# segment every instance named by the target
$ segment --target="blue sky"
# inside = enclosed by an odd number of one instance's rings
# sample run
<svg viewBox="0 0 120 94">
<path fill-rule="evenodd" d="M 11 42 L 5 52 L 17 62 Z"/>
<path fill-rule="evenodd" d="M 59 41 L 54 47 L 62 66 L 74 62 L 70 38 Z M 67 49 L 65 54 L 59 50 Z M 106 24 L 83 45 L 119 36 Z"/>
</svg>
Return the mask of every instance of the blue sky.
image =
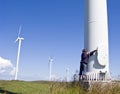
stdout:
<svg viewBox="0 0 120 94">
<path fill-rule="evenodd" d="M 53 65 L 53 75 L 54 75 L 59 78 L 62 77 L 63 79 L 66 75 L 66 68 L 70 68 L 70 76 L 71 76 L 75 73 L 76 69 L 79 69 L 79 64 L 81 51 L 84 45 L 83 42 L 84 42 L 83 38 L 84 26 L 84 0 L 0 0 L 0 45 L 0 57 L 10 60 L 14 67 L 16 65 L 17 47 L 17 43 L 13 42 L 16 40 L 20 23 L 22 27 L 21 34 L 21 35 L 25 40 L 22 42 L 20 58 L 19 67 L 18 79 L 23 80 L 45 80 L 49 79 L 49 67 L 48 60 L 49 56 L 52 56 L 54 60 Z M 109 30 L 109 34 L 110 66 L 110 72 L 114 75 L 118 75 L 120 74 L 120 70 L 119 66 L 120 66 L 119 60 L 120 56 L 120 52 L 119 50 L 120 46 L 119 42 L 120 40 L 119 36 L 120 34 L 119 29 L 120 21 L 119 16 L 120 18 L 120 5 L 119 7 L 120 1 L 118 0 L 108 0 L 108 14 Z M 8 74 L 1 74 L 0 80 L 1 79 L 9 79 L 7 75 Z"/>
</svg>

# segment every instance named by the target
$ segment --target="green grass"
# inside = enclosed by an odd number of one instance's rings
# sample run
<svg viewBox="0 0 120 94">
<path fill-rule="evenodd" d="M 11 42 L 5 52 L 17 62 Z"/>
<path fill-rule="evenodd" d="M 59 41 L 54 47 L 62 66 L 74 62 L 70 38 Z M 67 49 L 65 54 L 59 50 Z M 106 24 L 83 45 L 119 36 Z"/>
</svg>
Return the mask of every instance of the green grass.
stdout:
<svg viewBox="0 0 120 94">
<path fill-rule="evenodd" d="M 93 85 L 89 90 L 87 90 L 81 87 L 79 83 L 77 82 L 73 83 L 57 82 L 52 82 L 36 81 L 32 82 L 22 81 L 5 81 L 1 80 L 0 83 L 0 94 L 116 94 L 120 94 L 120 85 L 118 84 L 110 84 L 102 85 L 98 83 Z M 119 83 L 118 81 L 117 83 Z M 6 90 L 6 93 L 5 92 Z"/>
<path fill-rule="evenodd" d="M 14 93 L 23 94 L 46 94 L 48 92 L 49 84 L 48 83 L 38 82 L 32 82 L 18 81 L 0 81 L 0 87 L 2 90 L 9 91 Z"/>
</svg>

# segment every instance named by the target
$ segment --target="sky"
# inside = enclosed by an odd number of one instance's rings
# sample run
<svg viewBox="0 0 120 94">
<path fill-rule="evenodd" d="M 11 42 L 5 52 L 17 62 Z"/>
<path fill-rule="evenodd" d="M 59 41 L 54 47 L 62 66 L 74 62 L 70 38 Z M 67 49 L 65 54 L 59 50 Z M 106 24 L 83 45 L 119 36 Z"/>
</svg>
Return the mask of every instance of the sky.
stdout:
<svg viewBox="0 0 120 94">
<path fill-rule="evenodd" d="M 69 69 L 70 73 L 69 72 L 70 79 L 76 71 L 77 70 L 79 70 L 79 64 L 80 60 L 81 52 L 84 46 L 84 10 L 84 0 L 0 0 L 0 79 L 11 80 L 9 79 L 14 79 L 14 72 L 16 64 L 16 59 L 17 55 L 18 43 L 14 41 L 16 40 L 18 36 L 19 27 L 21 24 L 21 28 L 22 27 L 20 36 L 24 38 L 22 42 L 21 49 L 19 66 L 18 77 L 19 80 L 48 80 L 49 78 L 49 57 L 50 55 L 53 59 L 52 71 L 52 75 L 58 79 L 64 79 L 66 76 L 66 69 L 70 68 Z M 116 76 L 120 75 L 120 67 L 119 69 L 120 63 L 119 64 L 120 54 L 120 50 L 119 52 L 120 44 L 119 45 L 120 37 L 119 38 L 120 33 L 119 31 L 120 25 L 120 18 L 119 20 L 120 14 L 120 5 L 119 7 L 120 1 L 118 0 L 107 0 L 108 2 L 108 19 L 109 41 L 109 54 L 110 68 L 110 72 L 112 76 Z"/>
</svg>

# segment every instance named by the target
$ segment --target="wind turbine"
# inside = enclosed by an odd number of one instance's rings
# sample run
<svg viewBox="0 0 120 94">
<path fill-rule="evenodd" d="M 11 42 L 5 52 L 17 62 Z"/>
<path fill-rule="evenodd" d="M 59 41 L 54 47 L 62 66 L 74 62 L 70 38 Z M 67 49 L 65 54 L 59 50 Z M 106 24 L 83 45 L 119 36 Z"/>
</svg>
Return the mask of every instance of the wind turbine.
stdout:
<svg viewBox="0 0 120 94">
<path fill-rule="evenodd" d="M 69 82 L 69 68 L 66 68 L 66 81 Z"/>
<path fill-rule="evenodd" d="M 21 43 L 23 39 L 24 41 L 24 38 L 20 37 L 21 27 L 20 25 L 19 29 L 18 36 L 15 42 L 19 41 L 18 42 L 18 47 L 17 60 L 16 67 L 15 76 L 15 80 L 17 80 L 18 74 L 18 69 L 19 61 L 20 53 Z"/>
<path fill-rule="evenodd" d="M 52 79 L 52 68 L 53 58 L 51 57 L 49 57 L 49 81 L 53 80 Z"/>
</svg>

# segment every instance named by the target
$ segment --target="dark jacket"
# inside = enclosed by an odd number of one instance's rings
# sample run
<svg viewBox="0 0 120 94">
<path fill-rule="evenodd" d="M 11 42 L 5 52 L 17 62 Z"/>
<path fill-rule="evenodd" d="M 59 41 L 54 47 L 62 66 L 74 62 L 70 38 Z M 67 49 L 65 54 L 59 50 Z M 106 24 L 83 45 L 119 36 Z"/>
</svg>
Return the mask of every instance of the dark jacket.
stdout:
<svg viewBox="0 0 120 94">
<path fill-rule="evenodd" d="M 81 63 L 88 64 L 89 58 L 91 56 L 95 53 L 93 52 L 96 52 L 96 50 L 93 51 L 89 53 L 85 52 L 82 52 L 81 57 Z"/>
</svg>

